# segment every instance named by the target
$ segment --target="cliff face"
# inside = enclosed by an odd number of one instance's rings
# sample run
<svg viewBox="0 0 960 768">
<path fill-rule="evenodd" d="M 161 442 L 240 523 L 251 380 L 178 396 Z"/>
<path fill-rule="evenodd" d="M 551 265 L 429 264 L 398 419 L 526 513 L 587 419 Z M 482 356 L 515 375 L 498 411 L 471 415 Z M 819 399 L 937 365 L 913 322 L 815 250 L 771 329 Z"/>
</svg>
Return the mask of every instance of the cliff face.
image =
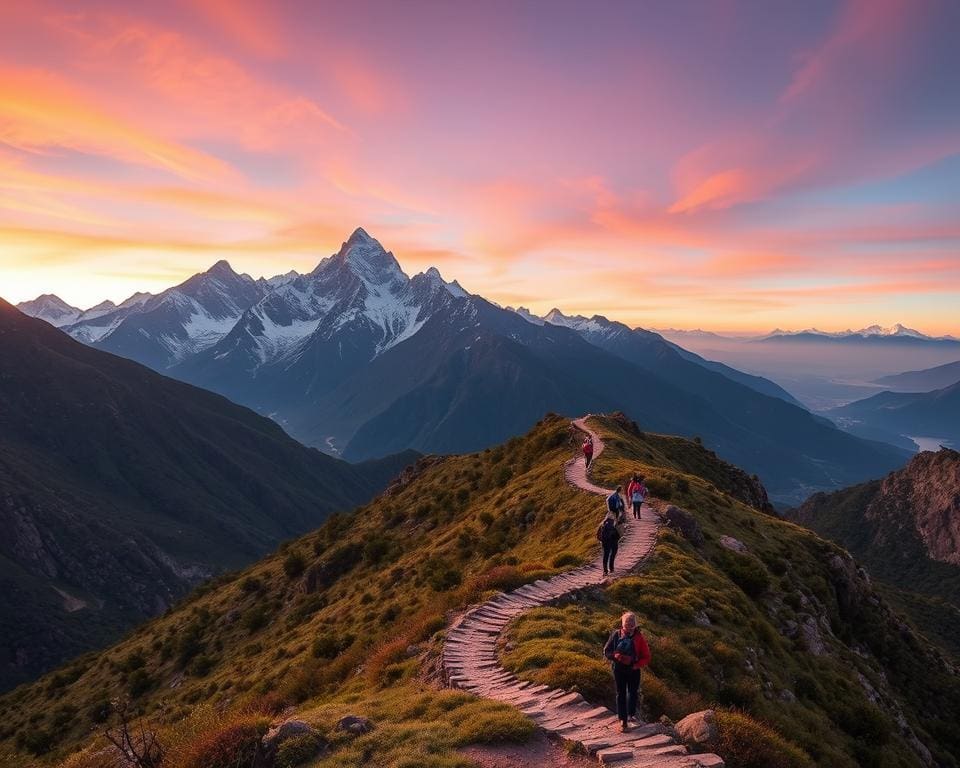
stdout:
<svg viewBox="0 0 960 768">
<path fill-rule="evenodd" d="M 960 506 L 960 452 L 944 449 L 938 452 L 924 452 L 913 458 L 906 467 L 884 478 L 829 494 L 815 494 L 799 508 L 788 513 L 788 517 L 837 542 L 852 552 L 886 590 L 887 596 L 927 634 L 960 659 Z"/>
<path fill-rule="evenodd" d="M 881 483 L 877 494 L 865 511 L 866 518 L 877 523 L 879 535 L 894 537 L 908 529 L 913 531 L 921 540 L 928 556 L 934 560 L 960 566 L 960 452 L 944 449 L 938 452 L 925 452 L 918 454 L 903 470 L 889 474 Z"/>
</svg>

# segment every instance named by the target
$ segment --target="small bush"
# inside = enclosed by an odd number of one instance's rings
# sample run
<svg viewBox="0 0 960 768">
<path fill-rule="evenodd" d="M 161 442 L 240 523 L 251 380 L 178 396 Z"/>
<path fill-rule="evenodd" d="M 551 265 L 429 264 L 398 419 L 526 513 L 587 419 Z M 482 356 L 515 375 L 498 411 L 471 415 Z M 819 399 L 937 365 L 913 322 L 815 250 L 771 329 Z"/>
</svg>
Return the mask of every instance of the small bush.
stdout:
<svg viewBox="0 0 960 768">
<path fill-rule="evenodd" d="M 475 714 L 471 712 L 469 716 L 459 723 L 456 730 L 455 739 L 459 745 L 482 743 L 500 744 L 505 742 L 520 743 L 525 742 L 534 734 L 536 727 L 532 721 L 517 710 L 501 705 L 494 710 L 483 711 Z M 473 708 L 465 707 L 462 709 L 469 710 Z"/>
<path fill-rule="evenodd" d="M 296 550 L 290 550 L 284 559 L 283 564 L 283 569 L 288 578 L 296 578 L 303 574 L 306 568 L 306 559 L 300 551 Z"/>
<path fill-rule="evenodd" d="M 155 685 L 155 680 L 143 669 L 137 669 L 128 676 L 127 681 L 127 689 L 131 697 L 136 698 L 151 689 Z"/>
<path fill-rule="evenodd" d="M 580 558 L 572 552 L 562 552 L 553 559 L 552 564 L 554 568 L 561 568 L 567 566 L 572 566 L 577 564 L 580 562 Z"/>
<path fill-rule="evenodd" d="M 754 556 L 749 554 L 739 554 L 724 550 L 719 559 L 719 565 L 728 576 L 750 597 L 758 597 L 766 591 L 770 584 L 770 577 L 762 562 Z"/>
<path fill-rule="evenodd" d="M 268 612 L 264 605 L 256 605 L 247 610 L 243 615 L 241 621 L 242 627 L 251 633 L 255 632 L 265 626 L 268 621 Z"/>
<path fill-rule="evenodd" d="M 236 768 L 240 766 L 252 766 L 261 751 L 260 740 L 270 723 L 266 718 L 251 716 L 237 718 L 220 727 L 198 734 L 185 750 L 181 764 L 182 768 Z"/>
<path fill-rule="evenodd" d="M 436 591 L 440 592 L 449 590 L 460 585 L 462 578 L 461 572 L 452 566 L 442 557 L 432 557 L 424 564 L 423 575 L 429 585 Z"/>
<path fill-rule="evenodd" d="M 261 591 L 262 585 L 260 580 L 253 576 L 248 576 L 242 580 L 240 584 L 240 589 L 244 592 L 249 594 Z"/>
<path fill-rule="evenodd" d="M 288 739 L 281 744 L 277 752 L 275 763 L 275 768 L 295 768 L 305 763 L 317 754 L 324 744 L 317 736 L 310 734 L 305 734 Z"/>
<path fill-rule="evenodd" d="M 805 752 L 781 736 L 771 728 L 756 721 L 744 713 L 719 710 L 717 714 L 719 737 L 716 751 L 723 756 L 729 765 L 739 768 L 810 768 L 813 764 Z"/>
</svg>

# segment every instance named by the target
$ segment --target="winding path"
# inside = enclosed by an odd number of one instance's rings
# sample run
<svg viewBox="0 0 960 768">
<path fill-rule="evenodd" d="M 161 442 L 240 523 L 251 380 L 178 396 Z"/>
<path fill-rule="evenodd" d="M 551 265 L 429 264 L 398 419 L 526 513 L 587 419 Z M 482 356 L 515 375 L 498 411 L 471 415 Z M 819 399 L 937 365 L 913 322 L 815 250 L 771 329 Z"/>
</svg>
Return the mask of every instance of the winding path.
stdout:
<svg viewBox="0 0 960 768">
<path fill-rule="evenodd" d="M 443 665 L 449 684 L 480 696 L 511 704 L 534 720 L 540 727 L 569 741 L 581 743 L 587 751 L 598 756 L 601 763 L 632 768 L 723 768 L 723 759 L 713 754 L 690 755 L 685 747 L 674 740 L 659 723 L 640 725 L 622 734 L 615 713 L 605 707 L 591 707 L 580 694 L 522 681 L 499 665 L 496 646 L 498 638 L 510 621 L 526 611 L 552 602 L 573 592 L 605 583 L 610 578 L 603 576 L 600 555 L 594 561 L 578 568 L 498 595 L 466 613 L 448 632 L 442 655 Z M 616 561 L 616 575 L 620 576 L 636 568 L 652 550 L 656 540 L 658 524 L 652 511 L 644 504 L 639 521 L 629 517 L 625 538 L 621 542 Z M 569 483 L 583 491 L 606 496 L 612 492 L 590 483 L 582 455 L 564 464 L 564 476 Z M 572 422 L 578 429 L 593 436 L 595 462 L 603 450 L 603 441 L 586 424 L 587 416 Z"/>
</svg>

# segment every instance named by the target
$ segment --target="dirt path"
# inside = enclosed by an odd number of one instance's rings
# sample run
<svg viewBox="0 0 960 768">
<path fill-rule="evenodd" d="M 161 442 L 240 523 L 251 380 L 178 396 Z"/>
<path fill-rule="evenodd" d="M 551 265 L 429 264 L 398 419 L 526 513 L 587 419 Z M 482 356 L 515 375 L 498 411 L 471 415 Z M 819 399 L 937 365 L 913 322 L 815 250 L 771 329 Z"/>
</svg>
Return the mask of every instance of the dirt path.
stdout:
<svg viewBox="0 0 960 768">
<path fill-rule="evenodd" d="M 443 651 L 443 664 L 449 684 L 480 696 L 512 704 L 530 717 L 546 731 L 580 744 L 603 763 L 632 768 L 723 768 L 723 760 L 715 755 L 691 755 L 657 724 L 641 725 L 621 734 L 615 713 L 605 707 L 592 707 L 579 694 L 522 681 L 499 665 L 496 649 L 497 639 L 511 619 L 530 609 L 550 603 L 572 592 L 601 584 L 635 569 L 652 550 L 656 540 L 658 524 L 655 514 L 644 504 L 639 521 L 628 515 L 626 535 L 620 544 L 616 562 L 616 577 L 603 576 L 600 554 L 588 565 L 498 595 L 465 614 L 448 632 Z M 564 477 L 579 490 L 605 496 L 612 492 L 590 483 L 582 455 L 564 464 Z M 586 424 L 588 416 L 573 421 L 577 428 L 592 436 L 594 443 L 594 463 L 603 452 L 603 441 Z"/>
</svg>

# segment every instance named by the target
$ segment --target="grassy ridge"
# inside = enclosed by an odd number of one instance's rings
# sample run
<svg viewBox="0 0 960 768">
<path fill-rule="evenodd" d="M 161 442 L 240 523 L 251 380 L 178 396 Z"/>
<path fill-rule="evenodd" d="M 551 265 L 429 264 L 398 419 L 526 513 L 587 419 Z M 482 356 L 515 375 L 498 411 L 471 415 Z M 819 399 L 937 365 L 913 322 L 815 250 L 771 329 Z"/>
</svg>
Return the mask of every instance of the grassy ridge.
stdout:
<svg viewBox="0 0 960 768">
<path fill-rule="evenodd" d="M 612 486 L 637 469 L 653 479 L 651 486 L 696 517 L 705 539 L 697 548 L 674 530 L 663 528 L 654 553 L 641 574 L 616 581 L 587 600 L 531 612 L 511 625 L 502 656 L 504 664 L 527 679 L 577 689 L 594 702 L 611 705 L 610 673 L 598 650 L 623 610 L 635 610 L 651 642 L 653 661 L 643 683 L 649 718 L 665 715 L 675 719 L 707 706 L 720 706 L 767 724 L 792 747 L 777 749 L 779 762 L 753 762 L 741 754 L 741 764 L 804 766 L 921 766 L 921 759 L 911 745 L 911 732 L 932 749 L 939 765 L 956 765 L 960 744 L 954 723 L 960 714 L 960 682 L 943 658 L 890 612 L 840 549 L 805 529 L 750 508 L 701 477 L 683 472 L 684 456 L 701 452 L 695 444 L 657 436 L 632 434 L 628 426 L 612 420 L 596 420 L 608 447 L 594 471 L 594 479 Z M 824 649 L 816 656 L 799 631 L 809 616 Z M 720 546 L 721 535 L 733 536 L 748 547 L 744 555 Z M 726 758 L 739 745 L 727 743 Z M 901 716 L 910 732 L 896 723 Z"/>
<path fill-rule="evenodd" d="M 604 500 L 567 487 L 560 468 L 580 442 L 561 417 L 547 417 L 527 435 L 478 454 L 420 461 L 417 471 L 372 503 L 329 522 L 240 573 L 220 578 L 104 652 L 90 654 L 0 699 L 0 764 L 63 764 L 65 768 L 102 768 L 100 731 L 109 697 L 125 691 L 169 748 L 164 768 L 210 768 L 209 752 L 228 738 L 254 738 L 272 716 L 290 705 L 330 743 L 330 753 L 306 759 L 305 765 L 468 766 L 457 747 L 486 739 L 526 739 L 532 723 L 511 708 L 441 688 L 436 677 L 444 630 L 457 610 L 502 590 L 569 568 L 595 555 L 594 533 Z M 511 626 L 503 662 L 531 679 L 582 690 L 587 697 L 606 702 L 610 694 L 609 671 L 599 657 L 600 645 L 623 607 L 636 610 L 652 640 L 655 661 L 644 688 L 651 714 L 677 717 L 711 703 L 726 707 L 721 717 L 723 748 L 731 766 L 919 766 L 895 719 L 899 711 L 944 766 L 956 765 L 955 720 L 960 713 L 960 690 L 923 641 L 911 634 L 855 576 L 846 581 L 828 565 L 843 550 L 737 500 L 753 496 L 741 472 L 717 461 L 696 442 L 634 433 L 615 420 L 596 421 L 609 446 L 596 465 L 594 479 L 612 485 L 637 468 L 649 475 L 652 489 L 694 513 L 707 539 L 699 550 L 673 531 L 664 531 L 646 569 L 584 599 L 528 613 Z M 818 656 L 782 633 L 785 625 L 815 615 L 828 652 Z M 334 729 L 344 714 L 365 715 L 376 723 L 373 732 L 353 738 Z M 722 533 L 745 542 L 750 554 L 737 556 L 717 544 Z M 871 703 L 860 676 L 877 691 L 878 704 Z"/>
</svg>

